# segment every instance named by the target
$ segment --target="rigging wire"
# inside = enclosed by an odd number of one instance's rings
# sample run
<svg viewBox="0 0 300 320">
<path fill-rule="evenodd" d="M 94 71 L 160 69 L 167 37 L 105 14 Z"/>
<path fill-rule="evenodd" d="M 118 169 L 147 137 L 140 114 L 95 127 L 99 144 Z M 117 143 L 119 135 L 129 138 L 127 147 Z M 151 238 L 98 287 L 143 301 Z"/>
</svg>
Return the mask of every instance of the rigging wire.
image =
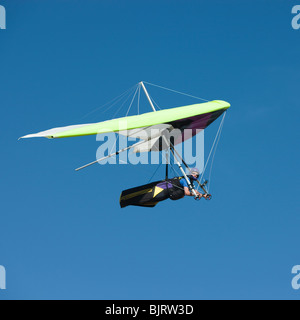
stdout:
<svg viewBox="0 0 300 320">
<path fill-rule="evenodd" d="M 138 95 L 138 116 L 140 113 L 140 93 L 141 85 L 139 84 L 138 90 L 139 88 Z"/>
<path fill-rule="evenodd" d="M 213 151 L 214 151 L 214 155 L 215 155 L 219 140 L 220 140 L 220 138 L 223 126 L 226 114 L 226 111 L 223 116 L 220 124 L 216 135 L 211 149 L 208 157 L 206 163 L 202 172 L 201 178 L 199 180 L 201 184 L 203 179 L 203 178 L 206 171 L 207 167 L 208 164 Z M 212 168 L 211 166 L 210 173 Z M 214 159 L 214 156 L 213 157 Z"/>
<path fill-rule="evenodd" d="M 130 104 L 126 114 L 126 118 L 127 117 L 129 113 L 131 108 L 134 101 L 139 88 L 139 85 L 136 89 L 133 97 Z"/>
<path fill-rule="evenodd" d="M 209 102 L 209 100 L 198 97 L 188 94 L 181 92 L 171 89 L 161 86 L 147 82 L 144 81 L 144 83 L 157 87 L 163 89 L 179 94 L 187 96 L 193 98 L 204 101 Z"/>
<path fill-rule="evenodd" d="M 162 110 L 152 97 L 149 95 L 151 99 L 159 110 Z"/>
<path fill-rule="evenodd" d="M 162 164 L 161 162 L 149 180 L 148 183 L 150 183 L 158 171 L 162 165 Z"/>
<path fill-rule="evenodd" d="M 124 96 L 133 90 L 137 86 L 135 85 L 133 86 L 118 96 L 106 103 L 89 112 L 80 119 L 82 119 L 86 118 L 93 114 L 102 109 L 106 106 L 110 106 L 105 110 L 102 112 L 106 112 L 109 110 L 116 104 L 124 98 Z"/>
<path fill-rule="evenodd" d="M 161 153 L 163 159 L 164 157 L 165 162 L 169 164 L 175 175 L 176 176 L 180 176 L 180 174 L 178 174 L 174 168 L 173 164 L 171 160 L 171 156 L 170 158 L 171 153 L 169 153 L 169 159 L 167 159 L 167 156 L 162 152 L 165 151 L 166 153 L 170 151 L 168 150 L 162 150 Z M 154 145 L 153 146 L 155 149 L 156 147 L 156 152 L 160 152 L 158 148 Z M 151 176 L 150 182 L 158 170 L 157 168 L 156 171 L 152 177 Z M 163 164 L 161 163 L 159 167 Z"/>
<path fill-rule="evenodd" d="M 222 129 L 223 131 L 224 120 L 226 115 L 226 111 L 225 113 L 222 120 L 223 120 L 221 126 L 220 132 L 214 151 L 211 164 L 210 167 L 209 175 L 208 180 L 208 188 L 207 186 L 208 191 L 208 193 L 211 186 L 211 178 L 212 170 L 214 162 L 216 151 L 221 137 Z"/>
<path fill-rule="evenodd" d="M 115 117 L 120 111 L 123 107 L 124 105 L 128 100 L 133 93 L 136 89 L 137 85 L 135 85 L 128 95 L 126 99 L 115 113 L 113 116 L 114 119 Z"/>
</svg>

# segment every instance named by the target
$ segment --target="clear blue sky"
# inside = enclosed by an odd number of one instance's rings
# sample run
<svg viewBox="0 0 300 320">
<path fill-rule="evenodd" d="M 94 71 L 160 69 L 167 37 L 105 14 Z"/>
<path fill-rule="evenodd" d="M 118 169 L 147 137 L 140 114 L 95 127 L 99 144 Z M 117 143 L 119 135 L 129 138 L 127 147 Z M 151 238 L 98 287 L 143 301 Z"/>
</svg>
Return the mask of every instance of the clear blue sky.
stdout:
<svg viewBox="0 0 300 320">
<path fill-rule="evenodd" d="M 300 291 L 292 290 L 292 266 L 300 264 L 299 245 L 299 135 L 300 31 L 291 29 L 292 7 L 300 2 L 286 0 L 140 1 L 46 0 L 42 1 L 0 0 L 7 13 L 7 30 L 0 30 L 0 48 L 1 160 L 0 265 L 6 266 L 8 290 L 0 291 L 0 299 L 300 299 Z M 147 81 L 209 99 L 222 99 L 230 102 L 232 106 L 228 113 L 214 165 L 212 191 L 215 198 L 210 202 L 187 199 L 175 202 L 168 201 L 151 210 L 136 208 L 119 209 L 118 199 L 123 189 L 147 183 L 153 172 L 152 167 L 118 166 L 96 166 L 79 173 L 74 172 L 75 168 L 94 159 L 99 144 L 94 137 L 49 141 L 45 139 L 16 141 L 20 136 L 50 128 L 90 121 L 94 122 L 110 119 L 116 110 L 94 114 L 87 119 L 83 118 L 87 113 L 104 104 L 141 80 Z M 161 96 L 154 96 L 159 103 Z"/>
</svg>

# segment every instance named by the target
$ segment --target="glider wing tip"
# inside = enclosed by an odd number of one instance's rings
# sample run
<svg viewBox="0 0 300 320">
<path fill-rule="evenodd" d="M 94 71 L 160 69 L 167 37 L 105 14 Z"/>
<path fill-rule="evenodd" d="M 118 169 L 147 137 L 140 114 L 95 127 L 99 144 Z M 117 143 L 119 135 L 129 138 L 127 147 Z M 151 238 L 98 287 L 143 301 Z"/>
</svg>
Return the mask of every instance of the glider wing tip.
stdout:
<svg viewBox="0 0 300 320">
<path fill-rule="evenodd" d="M 18 140 L 19 141 L 23 139 L 29 138 L 26 136 L 21 136 L 23 137 L 19 137 Z"/>
<path fill-rule="evenodd" d="M 55 137 L 53 136 L 42 136 L 36 135 L 32 134 L 34 135 L 29 135 L 23 136 L 19 138 L 18 137 L 18 141 L 22 139 L 37 138 L 46 138 L 52 140 L 50 139 L 55 139 Z"/>
<path fill-rule="evenodd" d="M 227 106 L 225 107 L 227 108 L 231 107 L 231 104 L 228 102 L 223 100 L 214 100 L 214 102 L 219 103 Z"/>
</svg>

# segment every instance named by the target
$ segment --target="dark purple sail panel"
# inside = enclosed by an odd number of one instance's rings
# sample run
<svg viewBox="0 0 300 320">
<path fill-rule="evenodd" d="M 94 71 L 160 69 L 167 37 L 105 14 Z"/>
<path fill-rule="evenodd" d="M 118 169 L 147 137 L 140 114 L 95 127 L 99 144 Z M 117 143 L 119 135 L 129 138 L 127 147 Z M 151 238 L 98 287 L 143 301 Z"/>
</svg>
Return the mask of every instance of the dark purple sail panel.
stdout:
<svg viewBox="0 0 300 320">
<path fill-rule="evenodd" d="M 175 129 L 179 129 L 183 132 L 181 138 L 178 138 L 174 143 L 175 145 L 179 143 L 183 142 L 191 138 L 200 132 L 200 131 L 205 129 L 225 112 L 227 110 L 219 110 L 217 111 L 196 116 L 192 117 L 178 120 L 171 123 L 170 123 Z M 189 129 L 189 131 L 186 131 L 184 135 L 184 129 Z"/>
</svg>

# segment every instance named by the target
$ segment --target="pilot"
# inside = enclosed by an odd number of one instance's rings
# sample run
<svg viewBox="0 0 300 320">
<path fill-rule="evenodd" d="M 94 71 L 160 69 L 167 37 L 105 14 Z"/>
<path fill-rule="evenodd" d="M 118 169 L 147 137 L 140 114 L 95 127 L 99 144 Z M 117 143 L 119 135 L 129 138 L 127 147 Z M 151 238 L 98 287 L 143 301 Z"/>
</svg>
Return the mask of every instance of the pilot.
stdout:
<svg viewBox="0 0 300 320">
<path fill-rule="evenodd" d="M 194 189 L 194 182 L 198 180 L 200 175 L 200 171 L 196 168 L 194 168 L 190 170 L 190 174 L 188 177 L 192 185 L 192 186 L 196 193 L 198 198 L 201 199 L 202 197 L 206 199 L 210 197 L 209 196 L 208 194 L 203 194 Z M 190 189 L 187 182 L 185 178 L 181 178 L 183 179 L 180 179 L 180 183 L 184 190 L 185 194 L 185 196 L 195 196 L 193 192 Z"/>
</svg>

